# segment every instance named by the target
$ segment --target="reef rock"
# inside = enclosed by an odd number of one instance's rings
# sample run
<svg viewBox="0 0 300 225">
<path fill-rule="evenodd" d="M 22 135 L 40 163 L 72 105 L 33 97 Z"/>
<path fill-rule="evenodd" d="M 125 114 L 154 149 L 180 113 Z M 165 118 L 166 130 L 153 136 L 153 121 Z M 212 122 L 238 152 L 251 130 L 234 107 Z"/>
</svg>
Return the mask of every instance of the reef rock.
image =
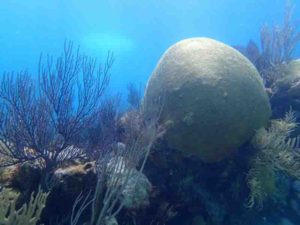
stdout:
<svg viewBox="0 0 300 225">
<path fill-rule="evenodd" d="M 151 76 L 148 82 L 143 102 L 146 115 L 150 117 L 160 109 L 153 103 L 161 96 L 164 100 L 161 116 L 161 122 L 168 127 L 165 137 L 169 147 L 180 150 L 189 155 L 195 155 L 205 162 L 217 162 L 228 156 L 244 143 L 252 138 L 256 129 L 266 125 L 271 112 L 268 97 L 265 91 L 262 80 L 252 63 L 236 50 L 220 42 L 206 38 L 193 38 L 181 41 L 170 47 L 163 55 Z"/>
<path fill-rule="evenodd" d="M 152 189 L 152 186 L 150 182 L 146 176 L 142 173 L 136 170 L 133 170 L 123 190 L 122 191 L 121 201 L 125 208 L 130 209 L 136 209 L 150 205 L 149 204 L 149 199 L 150 193 Z"/>
<path fill-rule="evenodd" d="M 277 79 L 272 88 L 271 105 L 272 103 L 273 117 L 276 118 L 280 118 L 284 116 L 286 112 L 292 108 L 295 112 L 300 110 L 300 103 L 299 99 L 300 95 L 300 59 L 292 61 L 288 64 L 282 66 L 281 71 L 281 76 Z"/>
<path fill-rule="evenodd" d="M 43 213 L 43 217 L 47 220 L 42 224 L 49 224 L 48 218 L 52 218 L 52 215 L 56 215 L 58 218 L 68 214 L 72 209 L 74 201 L 80 194 L 86 195 L 88 190 L 93 190 L 96 185 L 97 178 L 95 162 L 85 162 L 87 163 L 79 162 L 74 164 L 64 165 L 64 167 L 59 168 L 55 170 L 51 180 L 51 191 L 48 197 L 47 202 L 47 206 Z"/>
<path fill-rule="evenodd" d="M 106 217 L 104 223 L 106 225 L 118 225 L 118 223 L 115 217 Z"/>
<path fill-rule="evenodd" d="M 127 167 L 125 161 L 123 157 L 116 158 L 112 158 L 108 163 L 107 167 L 107 171 L 109 175 L 106 185 L 110 188 L 116 186 L 122 186 L 121 190 L 122 194 L 119 199 L 126 209 L 132 209 L 132 210 L 148 206 L 149 204 L 149 199 L 152 188 L 152 185 L 146 176 L 141 172 L 134 168 Z"/>
<path fill-rule="evenodd" d="M 13 165 L 5 168 L 1 168 L 0 171 L 0 182 L 1 186 L 6 187 L 11 187 L 16 176 L 19 171 L 20 167 L 20 165 Z"/>
<path fill-rule="evenodd" d="M 282 90 L 286 90 L 287 91 L 293 96 L 300 96 L 299 86 L 300 78 L 300 59 L 296 60 L 294 60 L 281 69 L 282 70 L 283 76 L 276 81 L 275 84 L 274 89 L 275 87 L 276 91 Z"/>
<path fill-rule="evenodd" d="M 42 169 L 39 165 L 32 162 L 25 162 L 23 163 L 22 163 L 3 168 L 0 171 L 0 185 L 4 187 L 8 187 L 16 189 L 22 192 L 26 191 L 30 193 L 31 192 L 36 188 L 37 188 L 37 184 L 38 184 L 41 177 L 41 173 Z"/>
<path fill-rule="evenodd" d="M 86 186 L 92 186 L 95 184 L 96 176 L 96 169 L 95 162 L 87 162 L 87 163 L 75 165 L 71 165 L 67 167 L 57 169 L 54 174 L 53 183 L 54 187 L 61 190 L 63 192 L 65 192 L 69 194 L 79 194 L 82 189 Z"/>
</svg>

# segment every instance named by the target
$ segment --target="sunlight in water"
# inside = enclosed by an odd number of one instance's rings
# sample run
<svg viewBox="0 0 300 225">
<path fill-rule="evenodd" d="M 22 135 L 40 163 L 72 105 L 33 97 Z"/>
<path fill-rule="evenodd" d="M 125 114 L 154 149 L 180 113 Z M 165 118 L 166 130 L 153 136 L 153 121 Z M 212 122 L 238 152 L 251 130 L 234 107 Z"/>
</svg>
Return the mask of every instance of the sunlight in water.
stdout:
<svg viewBox="0 0 300 225">
<path fill-rule="evenodd" d="M 99 51 L 106 51 L 111 50 L 115 52 L 117 51 L 119 53 L 127 52 L 133 49 L 134 47 L 134 41 L 129 38 L 125 36 L 117 34 L 111 34 L 93 33 L 84 37 L 83 42 L 84 46 L 87 48 Z"/>
</svg>

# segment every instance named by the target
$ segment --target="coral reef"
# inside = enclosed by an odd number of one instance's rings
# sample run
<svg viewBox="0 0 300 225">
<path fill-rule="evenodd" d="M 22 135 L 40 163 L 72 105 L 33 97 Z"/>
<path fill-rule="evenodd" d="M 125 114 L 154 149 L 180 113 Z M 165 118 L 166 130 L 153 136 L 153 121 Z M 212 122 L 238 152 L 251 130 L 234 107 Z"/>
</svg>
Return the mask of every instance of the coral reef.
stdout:
<svg viewBox="0 0 300 225">
<path fill-rule="evenodd" d="M 207 38 L 194 38 L 181 41 L 170 47 L 162 57 L 150 78 L 142 100 L 141 89 L 132 83 L 128 83 L 127 110 L 120 107 L 121 98 L 119 94 L 108 96 L 104 94 L 109 85 L 111 69 L 114 59 L 110 52 L 102 68 L 94 58 L 86 56 L 74 48 L 72 42 L 66 42 L 61 57 L 41 57 L 38 67 L 37 79 L 26 71 L 2 74 L 0 83 L 0 224 L 7 225 L 149 225 L 209 225 L 298 224 L 300 215 L 300 139 L 297 127 L 300 109 L 300 60 L 293 60 L 293 53 L 300 39 L 300 35 L 291 20 L 293 5 L 287 5 L 283 26 L 270 27 L 264 26 L 261 30 L 261 47 L 250 41 L 246 47 L 237 47 L 244 55 L 223 43 Z M 269 121 L 271 112 L 268 93 L 273 111 L 273 119 Z"/>
<path fill-rule="evenodd" d="M 38 80 L 35 80 L 28 72 L 6 73 L 1 77 L 0 100 L 1 103 L 0 118 L 0 155 L 6 158 L 0 166 L 4 166 L 31 161 L 37 162 L 43 166 L 44 180 L 42 185 L 45 190 L 47 179 L 59 165 L 77 159 L 85 159 L 85 154 L 87 138 L 84 136 L 85 132 L 90 126 L 99 112 L 100 108 L 101 98 L 108 85 L 110 76 L 110 69 L 113 63 L 113 59 L 112 55 L 108 55 L 107 60 L 104 66 L 96 64 L 96 60 L 83 54 L 74 50 L 72 42 L 66 42 L 62 56 L 56 58 L 55 63 L 50 55 L 45 59 L 41 57 L 38 68 Z"/>
<path fill-rule="evenodd" d="M 241 52 L 250 60 L 251 60 L 258 70 L 263 79 L 265 84 L 267 88 L 273 88 L 274 83 L 279 79 L 280 79 L 286 76 L 285 69 L 286 65 L 290 63 L 293 59 L 293 54 L 296 48 L 300 41 L 300 34 L 298 30 L 298 23 L 294 23 L 292 20 L 294 5 L 290 1 L 286 1 L 286 4 L 283 22 L 281 25 L 277 25 L 270 28 L 266 25 L 261 28 L 260 34 L 261 52 L 259 49 L 258 45 L 251 40 L 246 47 L 234 46 Z"/>
<path fill-rule="evenodd" d="M 32 193 L 30 200 L 27 204 L 22 205 L 22 207 L 18 209 L 16 206 L 19 195 L 15 193 L 12 193 L 10 189 L 5 189 L 0 192 L 0 224 L 5 225 L 36 225 L 40 218 L 43 209 L 44 209 L 48 194 L 49 193 L 45 193 L 40 189 L 36 194 Z"/>
<path fill-rule="evenodd" d="M 131 83 L 130 82 L 127 86 L 128 94 L 127 98 L 127 102 L 128 102 L 131 108 L 135 108 L 136 109 L 140 107 L 142 96 L 142 92 L 141 87 L 137 87 L 135 84 Z"/>
<path fill-rule="evenodd" d="M 152 146 L 159 136 L 160 132 L 158 122 L 160 115 L 160 109 L 158 112 L 152 115 L 150 120 L 142 119 L 143 123 L 139 125 L 139 134 L 137 137 L 135 132 L 130 132 L 133 136 L 128 138 L 126 144 L 120 143 L 117 145 L 115 150 L 102 152 L 97 162 L 97 184 L 92 193 L 90 190 L 86 196 L 79 195 L 74 204 L 72 212 L 70 224 L 75 225 L 83 223 L 82 218 L 85 223 L 91 225 L 98 225 L 117 224 L 116 218 L 123 208 L 132 209 L 141 207 L 147 203 L 151 185 L 146 176 L 142 174 Z M 84 213 L 88 208 L 92 214 L 86 218 L 82 217 Z M 141 109 L 139 117 L 142 118 L 144 113 Z"/>
<path fill-rule="evenodd" d="M 270 115 L 270 108 L 267 95 L 264 90 L 262 81 L 254 66 L 236 50 L 220 42 L 206 38 L 194 38 L 181 41 L 170 47 L 163 55 L 151 76 L 148 82 L 143 102 L 151 102 L 160 95 L 165 95 L 165 103 L 162 114 L 162 121 L 168 128 L 165 137 L 170 147 L 181 150 L 189 154 L 196 155 L 204 161 L 211 162 L 222 160 L 233 152 L 244 143 L 252 138 L 255 130 L 265 125 Z M 145 111 L 150 114 L 153 108 L 149 108 Z"/>
<path fill-rule="evenodd" d="M 149 197 L 152 187 L 151 183 L 145 175 L 136 170 L 135 170 L 131 172 L 131 175 L 128 180 L 122 191 L 121 204 L 123 204 L 125 209 L 137 209 L 149 205 Z"/>
<path fill-rule="evenodd" d="M 263 128 L 259 130 L 254 138 L 253 143 L 258 150 L 257 156 L 252 161 L 252 165 L 247 177 L 250 190 L 250 196 L 248 206 L 252 208 L 255 204 L 262 205 L 265 199 L 277 193 L 278 191 L 276 187 L 276 176 L 280 171 L 289 176 L 300 180 L 300 154 L 297 149 L 299 144 L 299 138 L 290 138 L 291 133 L 296 127 L 296 121 L 293 112 L 288 112 L 284 119 L 277 120 L 273 120 L 269 129 L 267 130 Z"/>
<path fill-rule="evenodd" d="M 299 72 L 300 60 L 293 60 L 284 66 L 283 74 L 285 75 L 275 81 L 272 88 L 271 102 L 273 110 L 273 117 L 278 118 L 283 117 L 286 112 L 291 108 L 295 111 L 299 111 L 300 107 L 299 100 L 299 80 L 300 76 Z"/>
</svg>

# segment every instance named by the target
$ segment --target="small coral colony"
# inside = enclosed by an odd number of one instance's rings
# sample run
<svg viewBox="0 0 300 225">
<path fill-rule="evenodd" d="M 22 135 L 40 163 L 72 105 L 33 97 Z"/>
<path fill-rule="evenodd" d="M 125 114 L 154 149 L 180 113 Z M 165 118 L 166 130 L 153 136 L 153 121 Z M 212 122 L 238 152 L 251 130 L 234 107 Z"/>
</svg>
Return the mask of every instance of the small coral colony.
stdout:
<svg viewBox="0 0 300 225">
<path fill-rule="evenodd" d="M 128 85 L 128 107 L 126 111 L 120 109 L 120 98 L 119 94 L 107 96 L 106 91 L 109 86 L 114 58 L 113 53 L 108 53 L 106 61 L 99 65 L 94 58 L 85 56 L 72 42 L 66 41 L 61 56 L 41 57 L 38 66 L 38 74 L 32 74 L 26 71 L 3 73 L 0 82 L 0 185 L 0 224 L 7 225 L 63 224 L 76 225 L 173 225 L 288 224 L 299 224 L 300 212 L 300 170 L 299 131 L 298 126 L 300 107 L 300 60 L 293 58 L 300 39 L 292 19 L 293 5 L 287 3 L 283 25 L 261 28 L 260 46 L 251 40 L 246 47 L 237 46 L 233 47 L 209 38 L 193 38 L 180 41 L 166 50 L 150 77 L 143 95 L 141 90 L 132 84 Z"/>
</svg>

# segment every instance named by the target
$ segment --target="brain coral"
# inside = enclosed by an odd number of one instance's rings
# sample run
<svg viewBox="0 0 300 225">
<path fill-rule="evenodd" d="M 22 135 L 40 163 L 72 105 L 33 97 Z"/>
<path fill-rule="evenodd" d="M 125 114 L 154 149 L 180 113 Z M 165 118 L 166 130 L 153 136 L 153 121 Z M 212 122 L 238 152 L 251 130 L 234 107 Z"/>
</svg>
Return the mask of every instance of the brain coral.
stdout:
<svg viewBox="0 0 300 225">
<path fill-rule="evenodd" d="M 170 147 L 180 150 L 189 155 L 195 155 L 205 162 L 215 162 L 223 159 L 228 156 L 254 135 L 255 130 L 266 124 L 271 112 L 267 94 L 264 89 L 263 83 L 255 67 L 241 54 L 229 46 L 217 41 L 206 38 L 193 38 L 181 41 L 170 47 L 164 54 L 158 63 L 147 84 L 144 99 L 145 113 L 150 116 L 157 108 L 151 103 L 160 96 L 164 96 L 165 101 L 162 109 L 161 122 L 167 125 L 165 139 Z"/>
</svg>

